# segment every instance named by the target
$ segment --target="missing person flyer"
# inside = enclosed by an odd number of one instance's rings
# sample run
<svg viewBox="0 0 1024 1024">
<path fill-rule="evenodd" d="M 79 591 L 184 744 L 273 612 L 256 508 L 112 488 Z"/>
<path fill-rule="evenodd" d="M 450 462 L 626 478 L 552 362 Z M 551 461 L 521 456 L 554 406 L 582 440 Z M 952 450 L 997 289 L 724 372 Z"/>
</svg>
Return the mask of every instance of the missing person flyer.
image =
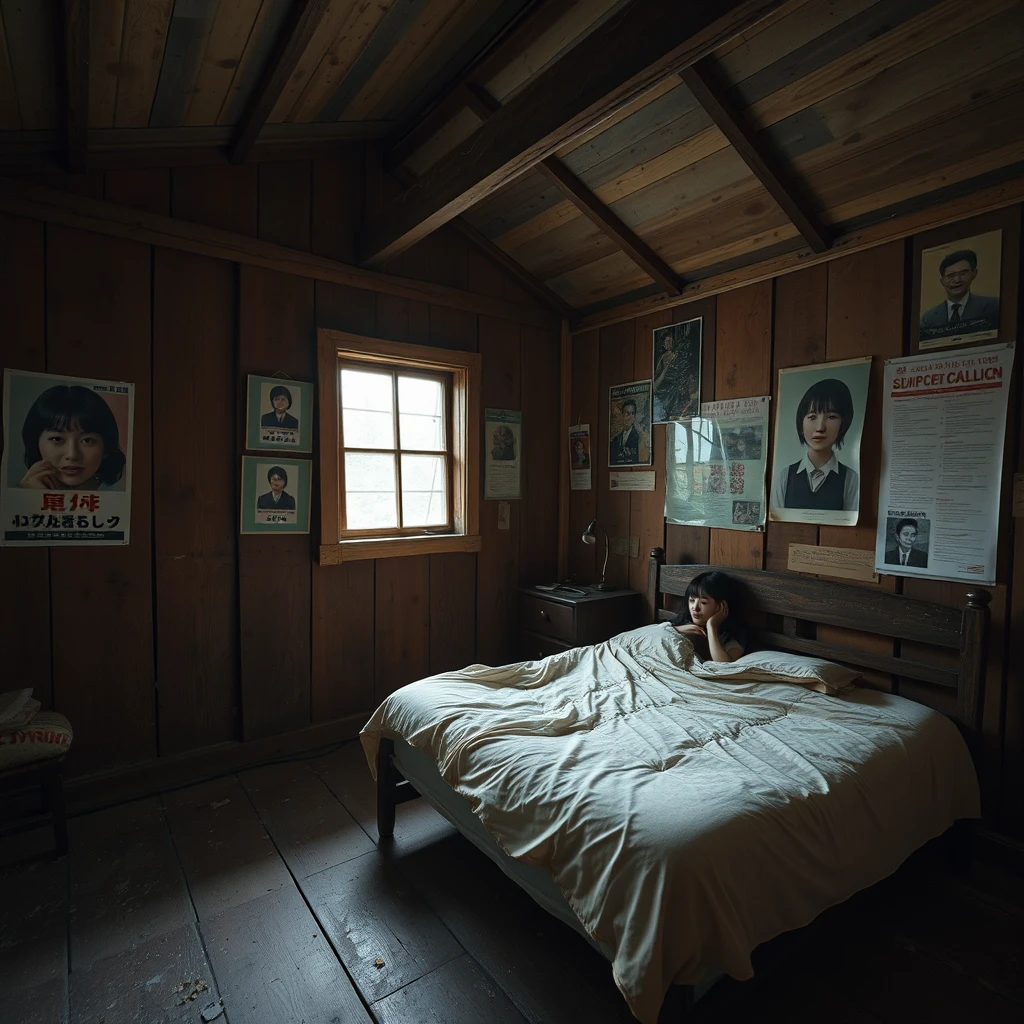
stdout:
<svg viewBox="0 0 1024 1024">
<path fill-rule="evenodd" d="M 1014 347 L 1011 343 L 887 361 L 884 368 L 883 443 L 875 559 L 876 572 L 915 577 L 995 583 L 1003 447 Z"/>
<path fill-rule="evenodd" d="M 665 516 L 669 523 L 751 531 L 763 530 L 766 512 L 765 491 L 767 452 L 769 396 L 763 396 L 701 403 L 701 416 L 667 426 L 666 493 Z"/>
</svg>

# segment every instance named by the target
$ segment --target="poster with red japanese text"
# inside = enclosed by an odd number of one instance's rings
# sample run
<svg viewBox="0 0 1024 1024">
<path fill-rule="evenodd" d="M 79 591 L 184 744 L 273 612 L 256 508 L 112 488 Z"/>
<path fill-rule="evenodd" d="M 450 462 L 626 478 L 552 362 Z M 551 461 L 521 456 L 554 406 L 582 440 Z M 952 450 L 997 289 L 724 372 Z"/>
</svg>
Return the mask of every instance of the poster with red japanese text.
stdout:
<svg viewBox="0 0 1024 1024">
<path fill-rule="evenodd" d="M 1014 347 L 1011 343 L 887 361 L 884 368 L 883 445 L 876 540 L 875 571 L 911 577 L 995 583 L 1003 450 Z"/>
<path fill-rule="evenodd" d="M 0 546 L 124 545 L 129 544 L 134 384 L 5 369 L 3 393 L 3 454 L 0 463 Z"/>
</svg>

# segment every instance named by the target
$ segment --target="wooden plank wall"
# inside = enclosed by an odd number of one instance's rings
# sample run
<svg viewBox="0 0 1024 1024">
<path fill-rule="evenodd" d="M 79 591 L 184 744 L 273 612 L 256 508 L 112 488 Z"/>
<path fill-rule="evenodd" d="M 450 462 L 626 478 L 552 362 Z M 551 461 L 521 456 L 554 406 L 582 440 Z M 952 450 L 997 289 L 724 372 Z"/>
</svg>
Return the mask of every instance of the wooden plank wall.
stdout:
<svg viewBox="0 0 1024 1024">
<path fill-rule="evenodd" d="M 568 549 L 570 574 L 585 582 L 595 579 L 603 552 L 581 545 L 579 535 L 594 516 L 614 538 L 639 538 L 638 557 L 611 556 L 607 574 L 613 582 L 644 591 L 649 548 L 664 545 L 668 560 L 786 571 L 790 543 L 819 544 L 873 550 L 881 450 L 881 383 L 883 360 L 909 352 L 909 293 L 912 247 L 908 242 L 895 242 L 718 296 L 680 305 L 656 314 L 572 336 L 570 420 L 591 423 L 595 470 L 592 490 L 570 492 Z M 706 400 L 771 394 L 776 399 L 780 368 L 873 355 L 871 390 L 861 453 L 862 505 L 859 525 L 849 528 L 770 523 L 764 534 L 666 524 L 663 518 L 665 427 L 654 428 L 654 462 L 658 486 L 656 493 L 608 491 L 608 387 L 651 376 L 652 328 L 703 315 L 702 398 Z M 984 705 L 984 734 L 980 759 L 983 803 L 987 821 L 1017 835 L 1024 831 L 1024 691 L 1019 666 L 1024 663 L 1024 565 L 1022 523 L 1008 514 L 1013 471 L 1024 472 L 1024 427 L 1020 412 L 1021 359 L 1017 359 L 1008 426 L 1000 538 L 999 583 L 992 587 L 992 631 Z M 883 590 L 959 606 L 968 585 L 909 580 L 884 575 L 864 590 Z M 819 626 L 819 637 L 892 654 L 892 641 Z M 1004 300 L 1015 312 L 1007 337 L 1015 337 L 1019 298 L 1015 284 Z M 874 673 L 870 685 L 893 689 L 893 678 Z M 900 690 L 910 697 L 917 693 L 911 681 L 901 681 Z M 1019 239 L 1015 232 L 1008 250 L 1019 254 Z"/>
<path fill-rule="evenodd" d="M 4 325 L 3 366 L 129 380 L 137 385 L 132 541 L 125 549 L 0 550 L 0 578 L 19 584 L 0 588 L 0 640 L 11 684 L 31 684 L 42 701 L 67 714 L 76 730 L 71 759 L 74 773 L 113 769 L 229 741 L 258 739 L 348 716 L 369 715 L 381 698 L 408 681 L 479 659 L 497 663 L 512 657 L 519 584 L 556 577 L 560 332 L 229 262 L 5 216 L 0 221 L 0 316 Z M 238 487 L 247 373 L 284 373 L 297 379 L 315 380 L 317 326 L 484 353 L 484 404 L 524 410 L 524 501 L 512 503 L 512 529 L 498 532 L 496 502 L 481 502 L 481 554 L 448 554 L 320 567 L 315 561 L 317 514 L 309 537 L 238 536 Z M 350 158 L 276 165 L 107 171 L 47 183 L 100 198 L 246 234 L 341 261 L 352 261 L 363 193 L 364 155 L 356 148 Z M 402 274 L 516 302 L 530 301 L 497 268 L 467 251 L 461 239 L 444 232 L 403 257 Z"/>
</svg>

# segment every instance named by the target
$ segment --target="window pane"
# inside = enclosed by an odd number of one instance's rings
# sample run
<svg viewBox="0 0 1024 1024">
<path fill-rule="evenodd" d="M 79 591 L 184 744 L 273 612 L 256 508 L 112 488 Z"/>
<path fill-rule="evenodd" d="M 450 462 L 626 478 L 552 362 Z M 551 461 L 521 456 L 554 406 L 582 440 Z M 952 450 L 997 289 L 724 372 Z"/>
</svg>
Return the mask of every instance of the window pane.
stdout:
<svg viewBox="0 0 1024 1024">
<path fill-rule="evenodd" d="M 445 461 L 443 457 L 411 455 L 402 455 L 402 493 L 403 527 L 444 525 L 447 520 L 446 480 Z"/>
<path fill-rule="evenodd" d="M 398 384 L 401 448 L 425 450 L 444 450 L 443 413 L 444 390 L 440 381 L 411 377 L 399 376 Z"/>
<path fill-rule="evenodd" d="M 359 453 L 345 453 L 345 499 L 347 528 L 352 530 L 394 528 L 398 525 L 395 485 L 395 473 L 394 456 Z"/>
<path fill-rule="evenodd" d="M 369 448 L 395 448 L 394 433 L 392 380 L 391 373 L 368 372 L 346 369 L 341 370 L 341 388 L 343 441 L 344 447 Z"/>
</svg>

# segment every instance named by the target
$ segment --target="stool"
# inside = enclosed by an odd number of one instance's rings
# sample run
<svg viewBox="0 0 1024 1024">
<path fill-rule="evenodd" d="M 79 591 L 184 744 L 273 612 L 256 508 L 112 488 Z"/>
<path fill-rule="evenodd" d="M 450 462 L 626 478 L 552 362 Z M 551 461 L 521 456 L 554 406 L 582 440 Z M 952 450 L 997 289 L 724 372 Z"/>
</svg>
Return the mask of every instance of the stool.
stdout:
<svg viewBox="0 0 1024 1024">
<path fill-rule="evenodd" d="M 63 789 L 63 778 L 66 756 L 62 754 L 40 760 L 22 764 L 6 769 L 0 770 L 0 784 L 23 778 L 28 781 L 37 776 L 40 784 L 41 804 L 41 812 L 51 816 L 56 847 L 58 854 L 66 854 L 69 849 L 67 825 Z"/>
</svg>

